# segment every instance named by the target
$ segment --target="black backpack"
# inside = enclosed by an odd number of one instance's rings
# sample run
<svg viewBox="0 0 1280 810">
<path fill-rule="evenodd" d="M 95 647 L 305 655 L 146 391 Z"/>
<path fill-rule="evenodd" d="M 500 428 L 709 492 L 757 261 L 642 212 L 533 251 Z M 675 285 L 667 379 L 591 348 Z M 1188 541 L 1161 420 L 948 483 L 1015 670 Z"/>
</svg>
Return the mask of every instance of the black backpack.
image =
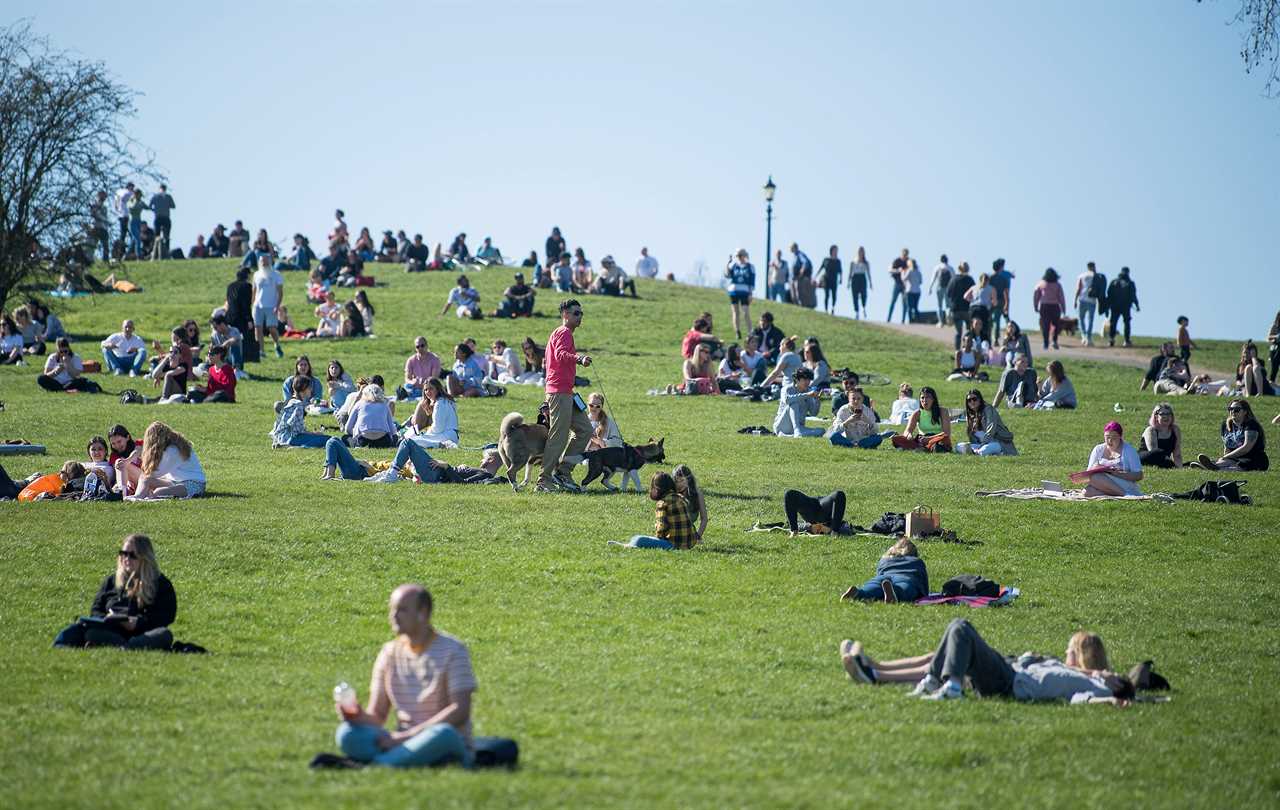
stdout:
<svg viewBox="0 0 1280 810">
<path fill-rule="evenodd" d="M 1102 273 L 1096 272 L 1090 286 L 1089 292 L 1089 296 L 1097 301 L 1103 301 L 1106 297 L 1107 281 L 1106 276 Z"/>
<path fill-rule="evenodd" d="M 946 596 L 967 596 L 998 597 L 1000 593 L 1000 585 L 980 575 L 970 574 L 961 574 L 948 580 L 942 585 L 941 592 Z"/>
<path fill-rule="evenodd" d="M 122 405 L 133 404 L 143 404 L 143 398 L 137 390 L 133 389 L 126 389 L 120 393 L 119 401 Z"/>
<path fill-rule="evenodd" d="M 1174 493 L 1172 498 L 1229 504 L 1250 505 L 1252 501 L 1251 497 L 1240 492 L 1240 488 L 1248 481 L 1222 480 L 1224 481 L 1205 481 L 1196 488 L 1184 493 Z"/>
<path fill-rule="evenodd" d="M 905 524 L 905 513 L 885 513 L 871 526 L 870 531 L 874 533 L 889 535 L 900 535 L 905 534 L 906 529 Z"/>
<path fill-rule="evenodd" d="M 480 768 L 504 767 L 513 769 L 517 766 L 519 753 L 518 745 L 513 739 L 489 736 L 479 736 L 474 738 L 474 752 L 475 756 L 474 767 Z"/>
</svg>

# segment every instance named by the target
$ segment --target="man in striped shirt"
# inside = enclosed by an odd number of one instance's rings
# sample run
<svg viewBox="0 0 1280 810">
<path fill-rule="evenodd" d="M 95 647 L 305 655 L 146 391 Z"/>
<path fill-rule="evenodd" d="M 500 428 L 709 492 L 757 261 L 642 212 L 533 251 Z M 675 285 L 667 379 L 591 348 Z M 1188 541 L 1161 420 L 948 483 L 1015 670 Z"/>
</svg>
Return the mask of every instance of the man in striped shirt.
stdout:
<svg viewBox="0 0 1280 810">
<path fill-rule="evenodd" d="M 436 630 L 431 623 L 433 599 L 424 586 L 410 583 L 397 587 L 390 597 L 389 621 L 397 637 L 383 646 L 375 662 L 370 686 L 369 709 L 365 711 L 357 704 L 337 707 L 342 720 L 335 738 L 343 753 L 352 759 L 390 767 L 411 767 L 459 762 L 468 768 L 472 763 L 471 722 L 472 695 L 477 686 L 467 647 L 454 636 Z M 394 707 L 397 730 L 389 733 L 384 726 Z"/>
</svg>

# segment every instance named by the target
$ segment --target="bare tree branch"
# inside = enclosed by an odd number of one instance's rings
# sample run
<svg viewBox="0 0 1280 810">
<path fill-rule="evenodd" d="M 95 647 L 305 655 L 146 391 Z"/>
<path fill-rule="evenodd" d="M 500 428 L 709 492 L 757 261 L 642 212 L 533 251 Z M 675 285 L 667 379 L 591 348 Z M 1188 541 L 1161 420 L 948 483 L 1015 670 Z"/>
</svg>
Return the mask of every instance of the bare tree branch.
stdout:
<svg viewBox="0 0 1280 810">
<path fill-rule="evenodd" d="M 1260 67 L 1267 73 L 1263 91 L 1268 98 L 1280 97 L 1280 0 L 1240 0 L 1240 7 L 1230 24 L 1244 27 L 1240 54 L 1245 64 L 1246 72 L 1251 74 Z"/>
</svg>

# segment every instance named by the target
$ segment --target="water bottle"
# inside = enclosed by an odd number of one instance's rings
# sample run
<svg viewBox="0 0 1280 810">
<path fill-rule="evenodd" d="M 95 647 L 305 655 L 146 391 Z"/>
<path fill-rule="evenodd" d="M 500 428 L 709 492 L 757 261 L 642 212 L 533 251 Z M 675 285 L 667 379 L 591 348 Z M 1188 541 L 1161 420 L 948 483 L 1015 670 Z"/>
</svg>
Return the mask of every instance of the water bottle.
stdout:
<svg viewBox="0 0 1280 810">
<path fill-rule="evenodd" d="M 344 717 L 351 718 L 358 712 L 359 706 L 356 692 L 349 684 L 344 681 L 336 685 L 333 691 L 334 702 L 338 707 Z"/>
</svg>

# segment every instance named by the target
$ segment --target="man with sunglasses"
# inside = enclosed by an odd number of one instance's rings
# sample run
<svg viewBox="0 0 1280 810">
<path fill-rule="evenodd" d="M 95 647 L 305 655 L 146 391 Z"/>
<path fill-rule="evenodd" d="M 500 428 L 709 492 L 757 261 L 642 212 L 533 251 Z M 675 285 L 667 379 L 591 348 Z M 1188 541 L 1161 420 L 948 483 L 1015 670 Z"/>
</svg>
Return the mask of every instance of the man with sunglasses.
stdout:
<svg viewBox="0 0 1280 810">
<path fill-rule="evenodd" d="M 576 299 L 567 299 L 560 304 L 562 325 L 552 332 L 546 344 L 545 357 L 545 388 L 549 419 L 548 435 L 543 456 L 542 469 L 535 491 L 540 492 L 566 491 L 577 492 L 581 489 L 572 481 L 572 465 L 562 461 L 564 455 L 577 456 L 584 452 L 592 434 L 592 426 L 582 399 L 573 391 L 577 366 L 590 367 L 592 357 L 577 352 L 572 333 L 580 326 L 583 314 L 582 307 Z"/>
</svg>

